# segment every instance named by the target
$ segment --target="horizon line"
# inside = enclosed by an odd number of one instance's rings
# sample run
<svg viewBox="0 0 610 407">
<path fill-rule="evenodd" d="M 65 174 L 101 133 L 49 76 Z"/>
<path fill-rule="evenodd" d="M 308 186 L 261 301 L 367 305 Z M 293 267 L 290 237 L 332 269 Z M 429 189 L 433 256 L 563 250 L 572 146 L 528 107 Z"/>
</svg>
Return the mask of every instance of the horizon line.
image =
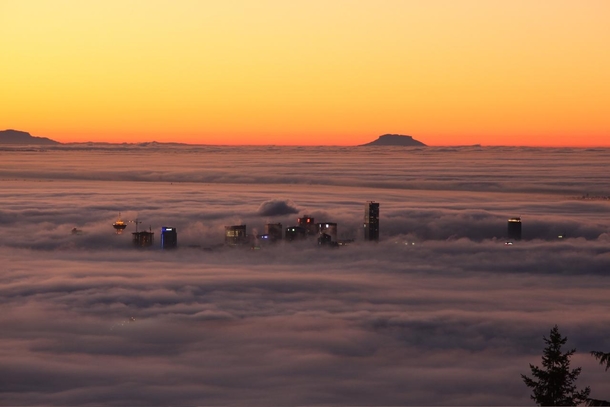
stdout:
<svg viewBox="0 0 610 407">
<path fill-rule="evenodd" d="M 525 148 L 610 148 L 610 145 L 519 145 L 497 144 L 484 144 L 480 143 L 468 144 L 442 144 L 436 145 L 428 144 L 420 146 L 381 145 L 370 145 L 356 144 L 352 145 L 338 144 L 218 144 L 159 141 L 153 140 L 149 141 L 131 142 L 86 141 L 68 142 L 61 142 L 53 140 L 62 145 L 91 144 L 124 145 L 137 145 L 153 143 L 158 144 L 174 145 L 197 146 L 241 147 L 355 147 L 390 148 L 396 147 L 403 148 L 425 148 L 430 147 L 434 148 L 455 147 L 502 147 Z"/>
</svg>

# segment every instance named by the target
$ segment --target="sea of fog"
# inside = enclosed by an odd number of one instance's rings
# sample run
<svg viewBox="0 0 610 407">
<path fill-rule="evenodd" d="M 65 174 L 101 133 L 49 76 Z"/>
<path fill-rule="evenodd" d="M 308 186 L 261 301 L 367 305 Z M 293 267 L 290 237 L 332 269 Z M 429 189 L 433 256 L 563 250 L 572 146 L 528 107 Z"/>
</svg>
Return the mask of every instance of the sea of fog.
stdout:
<svg viewBox="0 0 610 407">
<path fill-rule="evenodd" d="M 545 336 L 556 323 L 568 339 L 567 348 L 577 348 L 571 365 L 583 367 L 577 387 L 592 386 L 591 397 L 610 400 L 610 375 L 587 353 L 591 350 L 610 350 L 610 149 L 561 149 L 490 147 L 429 148 L 331 147 L 234 147 L 147 144 L 135 145 L 76 144 L 53 147 L 0 147 L 0 405 L 533 405 L 519 374 L 529 374 L 529 363 L 539 364 Z M 246 224 L 250 234 L 263 233 L 266 222 L 294 226 L 297 217 L 308 214 L 318 222 L 338 222 L 338 238 L 355 240 L 349 247 L 325 248 L 310 242 L 282 243 L 257 250 L 223 248 L 224 226 Z M 158 238 L 150 249 L 135 249 L 131 242 L 134 222 L 119 236 L 112 227 L 120 212 L 123 221 L 138 220 Z M 380 242 L 362 241 L 365 201 L 380 202 Z M 160 226 L 177 227 L 179 247 L 173 252 L 158 248 Z M 521 216 L 524 239 L 507 246 L 507 218 Z"/>
</svg>

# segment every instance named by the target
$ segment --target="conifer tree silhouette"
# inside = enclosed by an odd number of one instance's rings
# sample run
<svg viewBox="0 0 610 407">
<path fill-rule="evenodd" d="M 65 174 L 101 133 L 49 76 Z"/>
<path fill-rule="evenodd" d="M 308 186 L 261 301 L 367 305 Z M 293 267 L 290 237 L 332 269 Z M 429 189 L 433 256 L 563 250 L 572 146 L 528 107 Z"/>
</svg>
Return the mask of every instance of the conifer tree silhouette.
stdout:
<svg viewBox="0 0 610 407">
<path fill-rule="evenodd" d="M 591 355 L 595 357 L 602 366 L 605 366 L 605 372 L 610 368 L 610 353 L 603 352 L 599 351 L 590 351 Z M 610 401 L 604 400 L 588 398 L 586 405 L 591 406 L 610 406 Z"/>
<path fill-rule="evenodd" d="M 533 378 L 521 375 L 526 385 L 532 389 L 531 399 L 541 406 L 573 406 L 587 401 L 590 391 L 589 386 L 577 392 L 575 383 L 581 371 L 581 368 L 570 369 L 570 358 L 575 352 L 575 348 L 564 353 L 561 348 L 567 341 L 566 337 L 561 338 L 557 324 L 551 329 L 549 338 L 543 337 L 546 346 L 543 351 L 542 360 L 542 368 L 530 364 L 531 373 Z"/>
</svg>

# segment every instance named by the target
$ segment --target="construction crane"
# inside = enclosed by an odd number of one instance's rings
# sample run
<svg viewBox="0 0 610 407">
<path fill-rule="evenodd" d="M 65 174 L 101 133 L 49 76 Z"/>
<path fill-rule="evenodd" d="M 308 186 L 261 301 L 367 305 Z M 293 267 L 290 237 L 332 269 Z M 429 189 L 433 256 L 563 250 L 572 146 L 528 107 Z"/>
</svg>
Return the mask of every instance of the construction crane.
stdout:
<svg viewBox="0 0 610 407">
<path fill-rule="evenodd" d="M 128 222 L 133 223 L 135 223 L 136 227 L 136 233 L 138 233 L 138 225 L 142 223 L 143 222 L 139 221 L 136 217 L 136 219 L 132 221 L 131 220 Z"/>
</svg>

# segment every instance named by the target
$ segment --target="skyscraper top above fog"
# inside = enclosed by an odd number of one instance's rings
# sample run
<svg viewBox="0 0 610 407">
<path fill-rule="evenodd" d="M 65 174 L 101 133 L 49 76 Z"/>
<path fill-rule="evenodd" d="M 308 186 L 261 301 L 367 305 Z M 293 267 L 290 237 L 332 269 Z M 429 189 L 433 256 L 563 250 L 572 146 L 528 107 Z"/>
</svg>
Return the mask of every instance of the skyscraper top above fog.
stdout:
<svg viewBox="0 0 610 407">
<path fill-rule="evenodd" d="M 379 204 L 373 201 L 365 202 L 364 225 L 364 239 L 370 241 L 379 241 Z"/>
<path fill-rule="evenodd" d="M 522 227 L 521 218 L 519 217 L 516 217 L 508 219 L 507 234 L 508 239 L 513 240 L 521 240 L 522 232 Z"/>
</svg>

